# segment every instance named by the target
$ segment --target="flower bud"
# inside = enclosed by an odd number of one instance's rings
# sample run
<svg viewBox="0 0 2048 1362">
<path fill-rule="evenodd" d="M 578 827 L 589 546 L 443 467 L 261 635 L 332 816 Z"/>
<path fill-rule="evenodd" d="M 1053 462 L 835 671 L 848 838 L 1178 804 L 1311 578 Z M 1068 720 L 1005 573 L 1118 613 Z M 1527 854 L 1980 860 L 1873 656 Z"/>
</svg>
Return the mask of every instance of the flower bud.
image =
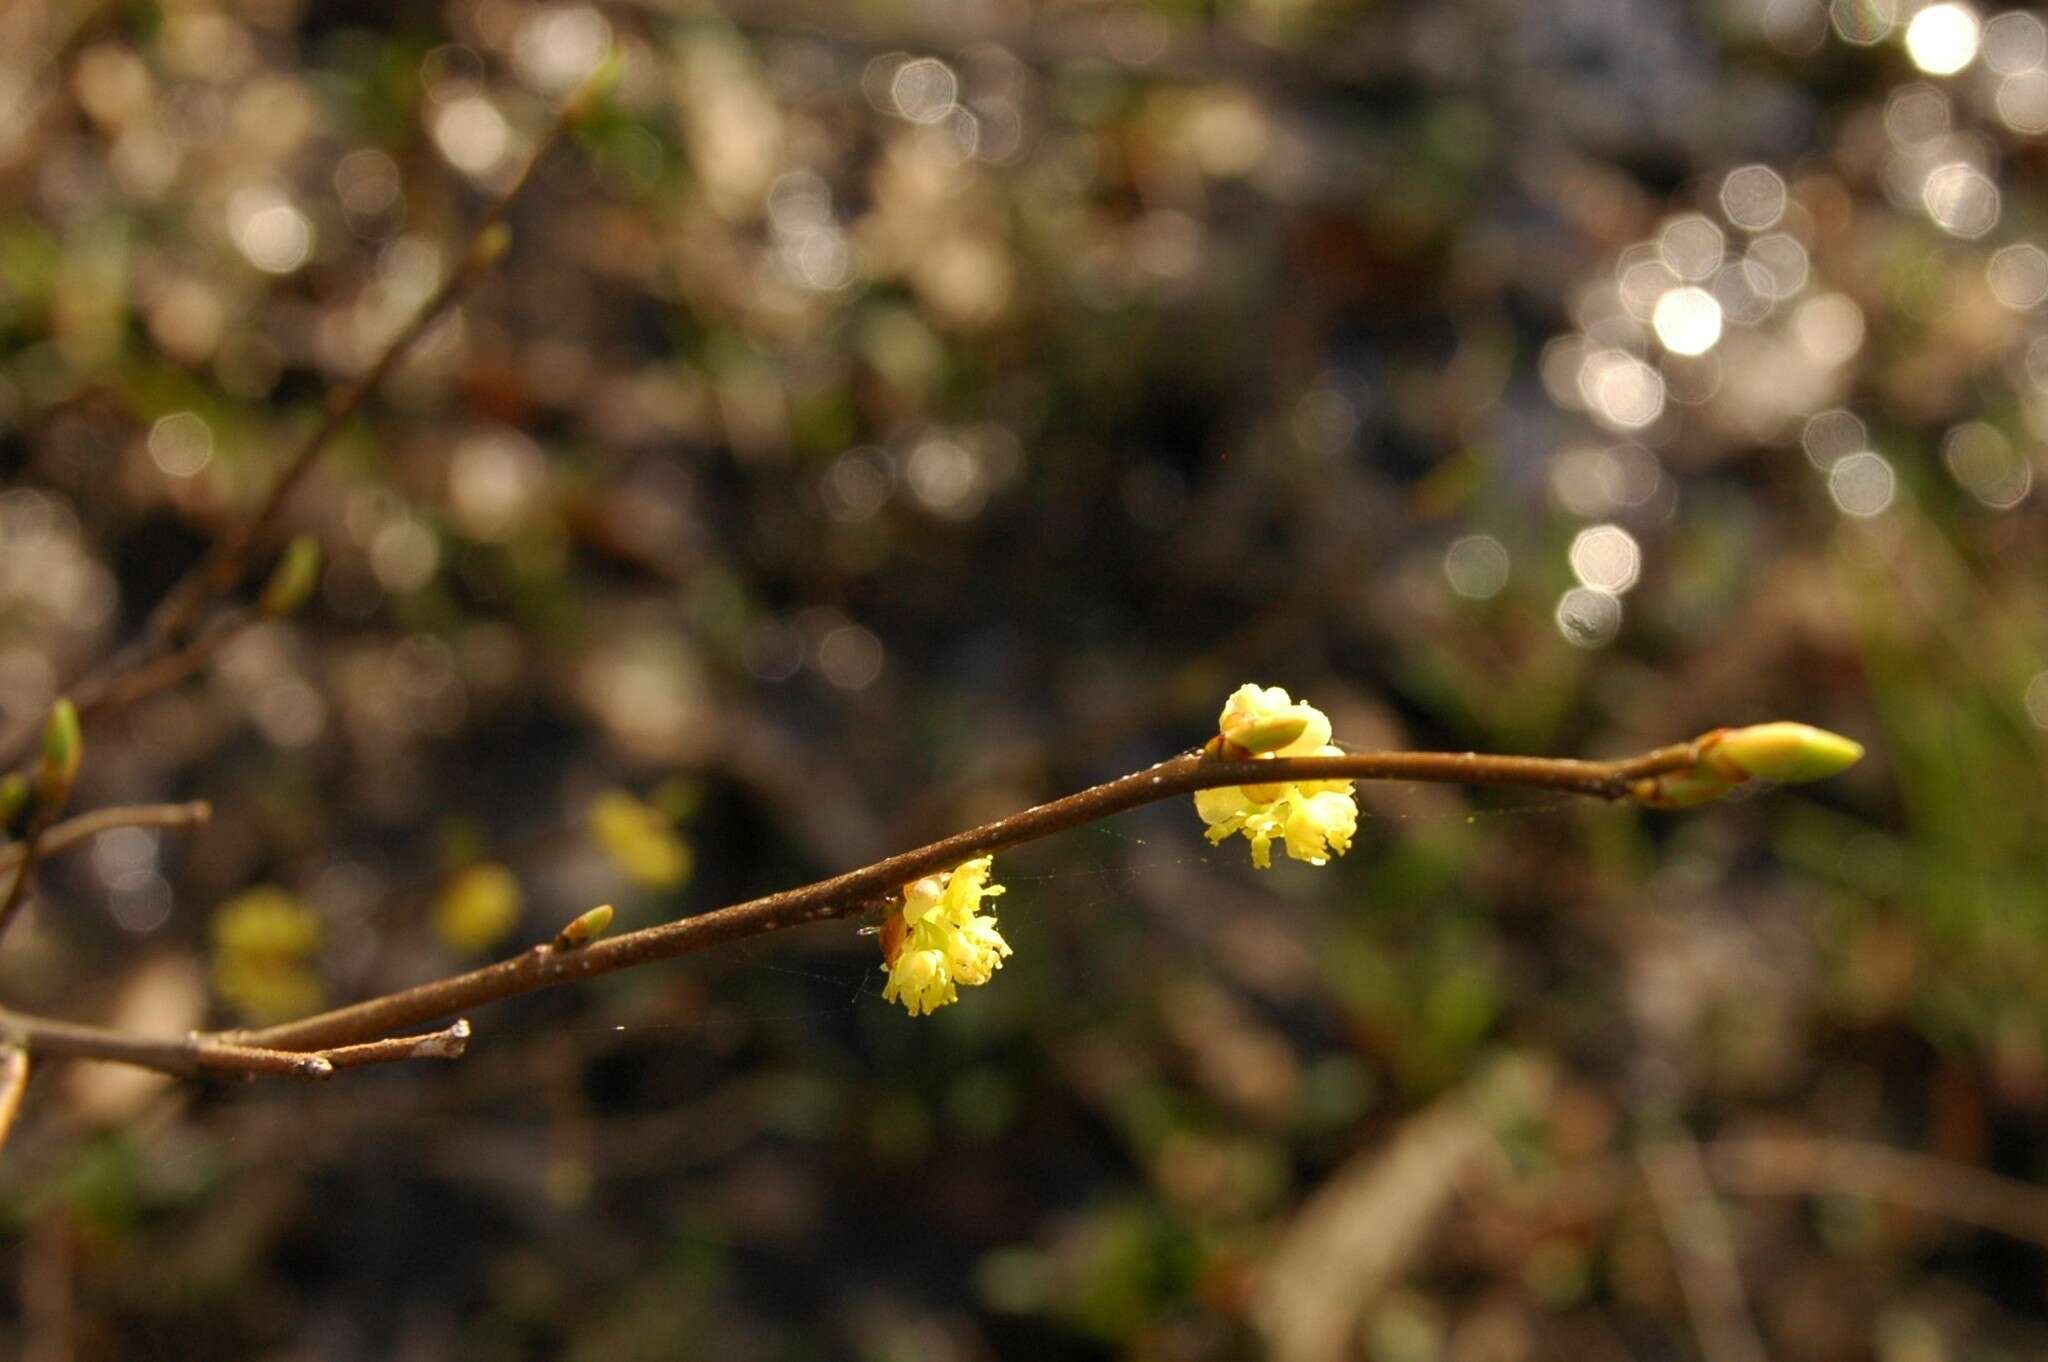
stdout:
<svg viewBox="0 0 2048 1362">
<path fill-rule="evenodd" d="M 60 697 L 53 704 L 43 731 L 42 757 L 37 776 L 38 793 L 47 811 L 53 814 L 67 802 L 82 759 L 83 750 L 78 713 L 69 697 Z"/>
<path fill-rule="evenodd" d="M 575 949 L 599 938 L 608 930 L 614 915 L 613 905 L 605 904 L 588 910 L 563 927 L 554 940 L 553 949 L 559 951 Z"/>
<path fill-rule="evenodd" d="M 1865 754 L 1862 746 L 1850 739 L 1828 731 L 1796 722 L 1774 722 L 1722 731 L 1713 745 L 1714 753 L 1750 777 L 1781 783 L 1804 783 L 1832 777 L 1854 765 Z"/>
</svg>

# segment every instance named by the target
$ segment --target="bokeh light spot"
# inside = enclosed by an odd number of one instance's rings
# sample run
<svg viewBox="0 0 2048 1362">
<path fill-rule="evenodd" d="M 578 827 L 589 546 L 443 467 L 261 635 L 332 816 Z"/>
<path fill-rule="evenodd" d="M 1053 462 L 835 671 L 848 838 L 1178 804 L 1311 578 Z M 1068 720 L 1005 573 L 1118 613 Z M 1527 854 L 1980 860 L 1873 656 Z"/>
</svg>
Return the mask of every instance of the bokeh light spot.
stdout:
<svg viewBox="0 0 2048 1362">
<path fill-rule="evenodd" d="M 1574 646 L 1589 649 L 1604 646 L 1616 636 L 1621 625 L 1623 612 L 1619 598 L 1605 591 L 1580 585 L 1568 590 L 1560 597 L 1554 616 L 1557 627 L 1565 639 Z"/>
<path fill-rule="evenodd" d="M 267 273 L 285 275 L 298 269 L 310 255 L 313 240 L 311 223 L 284 193 L 271 186 L 250 186 L 238 191 L 230 200 L 227 211 L 231 233 L 239 250 L 252 266 Z"/>
<path fill-rule="evenodd" d="M 1450 544 L 1444 557 L 1444 570 L 1451 589 L 1459 596 L 1473 600 L 1486 600 L 1496 595 L 1506 586 L 1511 570 L 1511 560 L 1508 550 L 1499 540 L 1489 535 L 1480 534 L 1461 537 Z"/>
<path fill-rule="evenodd" d="M 189 410 L 164 415 L 153 424 L 146 444 L 152 461 L 167 477 L 188 478 L 200 473 L 211 460 L 214 450 L 213 431 L 203 418 Z"/>
<path fill-rule="evenodd" d="M 1869 449 L 1869 436 L 1865 423 L 1852 412 L 1839 408 L 1818 413 L 1807 420 L 1802 432 L 1801 443 L 1808 459 L 1815 467 L 1824 471 L 1830 470 L 1842 457 Z"/>
<path fill-rule="evenodd" d="M 1837 35 L 1845 42 L 1859 46 L 1868 46 L 1881 41 L 1891 33 L 1896 23 L 1894 0 L 1832 0 L 1829 9 L 1829 19 Z"/>
<path fill-rule="evenodd" d="M 1746 231 L 1764 231 L 1775 225 L 1782 218 L 1787 202 L 1787 188 L 1784 180 L 1776 171 L 1762 164 L 1753 164 L 1731 171 L 1724 179 L 1718 196 L 1721 206 L 1730 223 Z"/>
<path fill-rule="evenodd" d="M 1616 349 L 1602 349 L 1588 354 L 1580 370 L 1579 385 L 1588 410 L 1602 423 L 1618 429 L 1638 429 L 1654 422 L 1664 409 L 1665 391 L 1662 375 L 1638 357 Z"/>
<path fill-rule="evenodd" d="M 1714 295 L 1694 285 L 1668 290 L 1657 302 L 1652 317 L 1652 324 L 1661 343 L 1669 350 L 1679 355 L 1694 356 L 1704 354 L 1719 341 L 1722 331 L 1722 310 Z"/>
<path fill-rule="evenodd" d="M 1891 505 L 1896 491 L 1896 476 L 1889 462 L 1877 453 L 1866 450 L 1847 455 L 1837 460 L 1829 471 L 1829 494 L 1841 512 L 1864 519 L 1879 514 Z"/>
<path fill-rule="evenodd" d="M 2004 510 L 2015 506 L 2027 496 L 2033 481 L 2033 468 L 2026 458 L 2000 430 L 1986 422 L 1972 421 L 1953 428 L 1943 442 L 1943 461 L 1960 487 L 1989 509 Z"/>
<path fill-rule="evenodd" d="M 1940 227 L 1956 236 L 1971 239 L 1983 236 L 1997 223 L 2000 213 L 2000 192 L 1994 183 L 1975 167 L 1963 162 L 1952 162 L 1930 172 L 1922 192 L 1923 203 L 1930 218 Z"/>
<path fill-rule="evenodd" d="M 1584 586 L 1615 596 L 1626 593 L 1638 580 L 1641 564 L 1641 552 L 1636 540 L 1624 529 L 1611 524 L 1588 528 L 1576 535 L 1569 549 L 1568 560 L 1574 574 Z"/>
<path fill-rule="evenodd" d="M 1946 1 L 1922 8 L 1910 21 L 1904 38 L 1908 55 L 1919 69 L 1931 75 L 1943 76 L 1955 74 L 1970 64 L 1977 56 L 1980 38 L 1980 26 L 1975 12 L 1965 5 Z"/>
<path fill-rule="evenodd" d="M 1710 277 L 1721 264 L 1725 253 L 1725 238 L 1719 227 L 1701 214 L 1688 214 L 1674 219 L 1665 225 L 1658 238 L 1658 250 L 1663 261 L 1679 279 L 1694 282 Z"/>
<path fill-rule="evenodd" d="M 2023 11 L 2011 11 L 1995 16 L 1984 25 L 1981 42 L 1983 61 L 1991 71 L 2002 76 L 2010 76 L 2042 67 L 2048 60 L 2048 28 L 2033 14 Z"/>
<path fill-rule="evenodd" d="M 1864 340 L 1865 322 L 1861 308 L 1844 293 L 1823 293 L 1802 301 L 1792 314 L 1791 330 L 1803 351 L 1818 364 L 1832 367 L 1846 362 L 1858 353 Z"/>
<path fill-rule="evenodd" d="M 2021 243 L 2000 248 L 1986 265 L 1986 280 L 1993 297 L 2006 308 L 2022 311 L 2034 309 L 2048 298 L 2048 253 L 2032 243 Z"/>
</svg>

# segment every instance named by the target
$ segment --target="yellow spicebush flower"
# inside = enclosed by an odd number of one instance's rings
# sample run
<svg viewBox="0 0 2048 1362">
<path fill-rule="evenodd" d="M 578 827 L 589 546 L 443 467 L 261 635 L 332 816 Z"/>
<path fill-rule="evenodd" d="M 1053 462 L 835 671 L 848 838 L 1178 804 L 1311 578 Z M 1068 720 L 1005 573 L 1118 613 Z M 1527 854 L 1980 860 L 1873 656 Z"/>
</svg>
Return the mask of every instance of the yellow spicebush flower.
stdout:
<svg viewBox="0 0 2048 1362">
<path fill-rule="evenodd" d="M 913 1016 L 926 1015 L 958 999 L 958 988 L 984 985 L 1013 951 L 998 931 L 994 915 L 978 912 L 984 900 L 1002 895 L 1004 888 L 988 882 L 993 859 L 985 856 L 968 861 L 952 871 L 925 877 L 904 888 L 902 905 L 884 930 L 884 952 L 890 975 L 882 993 L 886 1001 L 901 1002 Z"/>
<path fill-rule="evenodd" d="M 652 888 L 665 889 L 678 887 L 687 880 L 695 864 L 691 848 L 676 834 L 669 820 L 658 810 L 624 790 L 610 790 L 598 795 L 588 814 L 593 835 L 618 868 L 634 882 Z"/>
<path fill-rule="evenodd" d="M 1291 858 L 1319 866 L 1348 850 L 1357 829 L 1357 809 L 1349 779 L 1274 783 L 1199 791 L 1194 795 L 1195 808 L 1207 826 L 1206 837 L 1216 845 L 1241 832 L 1250 844 L 1254 867 L 1265 869 L 1271 866 L 1271 845 L 1277 838 Z M 1314 706 L 1293 700 L 1284 689 L 1246 684 L 1231 695 L 1219 718 L 1219 731 L 1225 743 L 1257 759 L 1341 754 L 1341 749 L 1330 745 L 1331 726 L 1327 716 Z"/>
</svg>

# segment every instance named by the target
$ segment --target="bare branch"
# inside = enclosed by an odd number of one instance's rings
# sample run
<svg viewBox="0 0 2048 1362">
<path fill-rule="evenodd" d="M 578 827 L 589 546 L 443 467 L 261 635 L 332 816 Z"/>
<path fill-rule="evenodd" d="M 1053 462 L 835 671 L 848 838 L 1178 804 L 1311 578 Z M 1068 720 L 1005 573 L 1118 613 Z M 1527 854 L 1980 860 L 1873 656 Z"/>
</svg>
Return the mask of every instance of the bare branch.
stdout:
<svg viewBox="0 0 2048 1362">
<path fill-rule="evenodd" d="M 544 944 L 493 965 L 283 1025 L 222 1035 L 235 1043 L 308 1050 L 374 1039 L 414 1025 L 526 993 L 814 921 L 851 915 L 924 875 L 951 868 L 972 857 L 1017 845 L 1170 797 L 1238 784 L 1311 779 L 1383 779 L 1519 786 L 1564 790 L 1612 799 L 1624 796 L 1642 778 L 1689 768 L 1695 758 L 1693 744 L 1677 744 L 1622 761 L 1605 762 L 1456 753 L 1360 753 L 1321 757 L 1227 760 L 1193 752 L 841 875 L 695 916 L 562 950 Z"/>
</svg>

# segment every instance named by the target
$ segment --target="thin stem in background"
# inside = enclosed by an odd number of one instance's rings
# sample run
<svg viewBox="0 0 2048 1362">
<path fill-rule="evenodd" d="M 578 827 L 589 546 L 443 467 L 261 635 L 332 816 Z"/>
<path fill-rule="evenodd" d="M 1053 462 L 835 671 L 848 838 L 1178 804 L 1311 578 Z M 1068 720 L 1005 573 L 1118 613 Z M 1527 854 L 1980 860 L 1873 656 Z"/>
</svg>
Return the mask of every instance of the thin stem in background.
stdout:
<svg viewBox="0 0 2048 1362">
<path fill-rule="evenodd" d="M 188 635 L 214 600 L 234 590 L 246 573 L 252 553 L 278 521 L 288 500 L 332 446 L 336 438 L 395 367 L 503 253 L 505 216 L 534 180 L 538 166 L 586 112 L 598 78 L 565 102 L 514 181 L 488 205 L 456 267 L 389 342 L 368 370 L 330 395 L 322 418 L 300 442 L 254 514 L 219 537 L 201 561 L 169 591 L 150 616 L 142 636 L 65 689 L 77 693 L 81 715 L 114 708 L 176 683 L 204 662 L 226 638 L 209 634 L 188 642 Z M 39 729 L 39 721 L 23 723 L 0 743 L 0 766 L 18 762 Z"/>
</svg>

